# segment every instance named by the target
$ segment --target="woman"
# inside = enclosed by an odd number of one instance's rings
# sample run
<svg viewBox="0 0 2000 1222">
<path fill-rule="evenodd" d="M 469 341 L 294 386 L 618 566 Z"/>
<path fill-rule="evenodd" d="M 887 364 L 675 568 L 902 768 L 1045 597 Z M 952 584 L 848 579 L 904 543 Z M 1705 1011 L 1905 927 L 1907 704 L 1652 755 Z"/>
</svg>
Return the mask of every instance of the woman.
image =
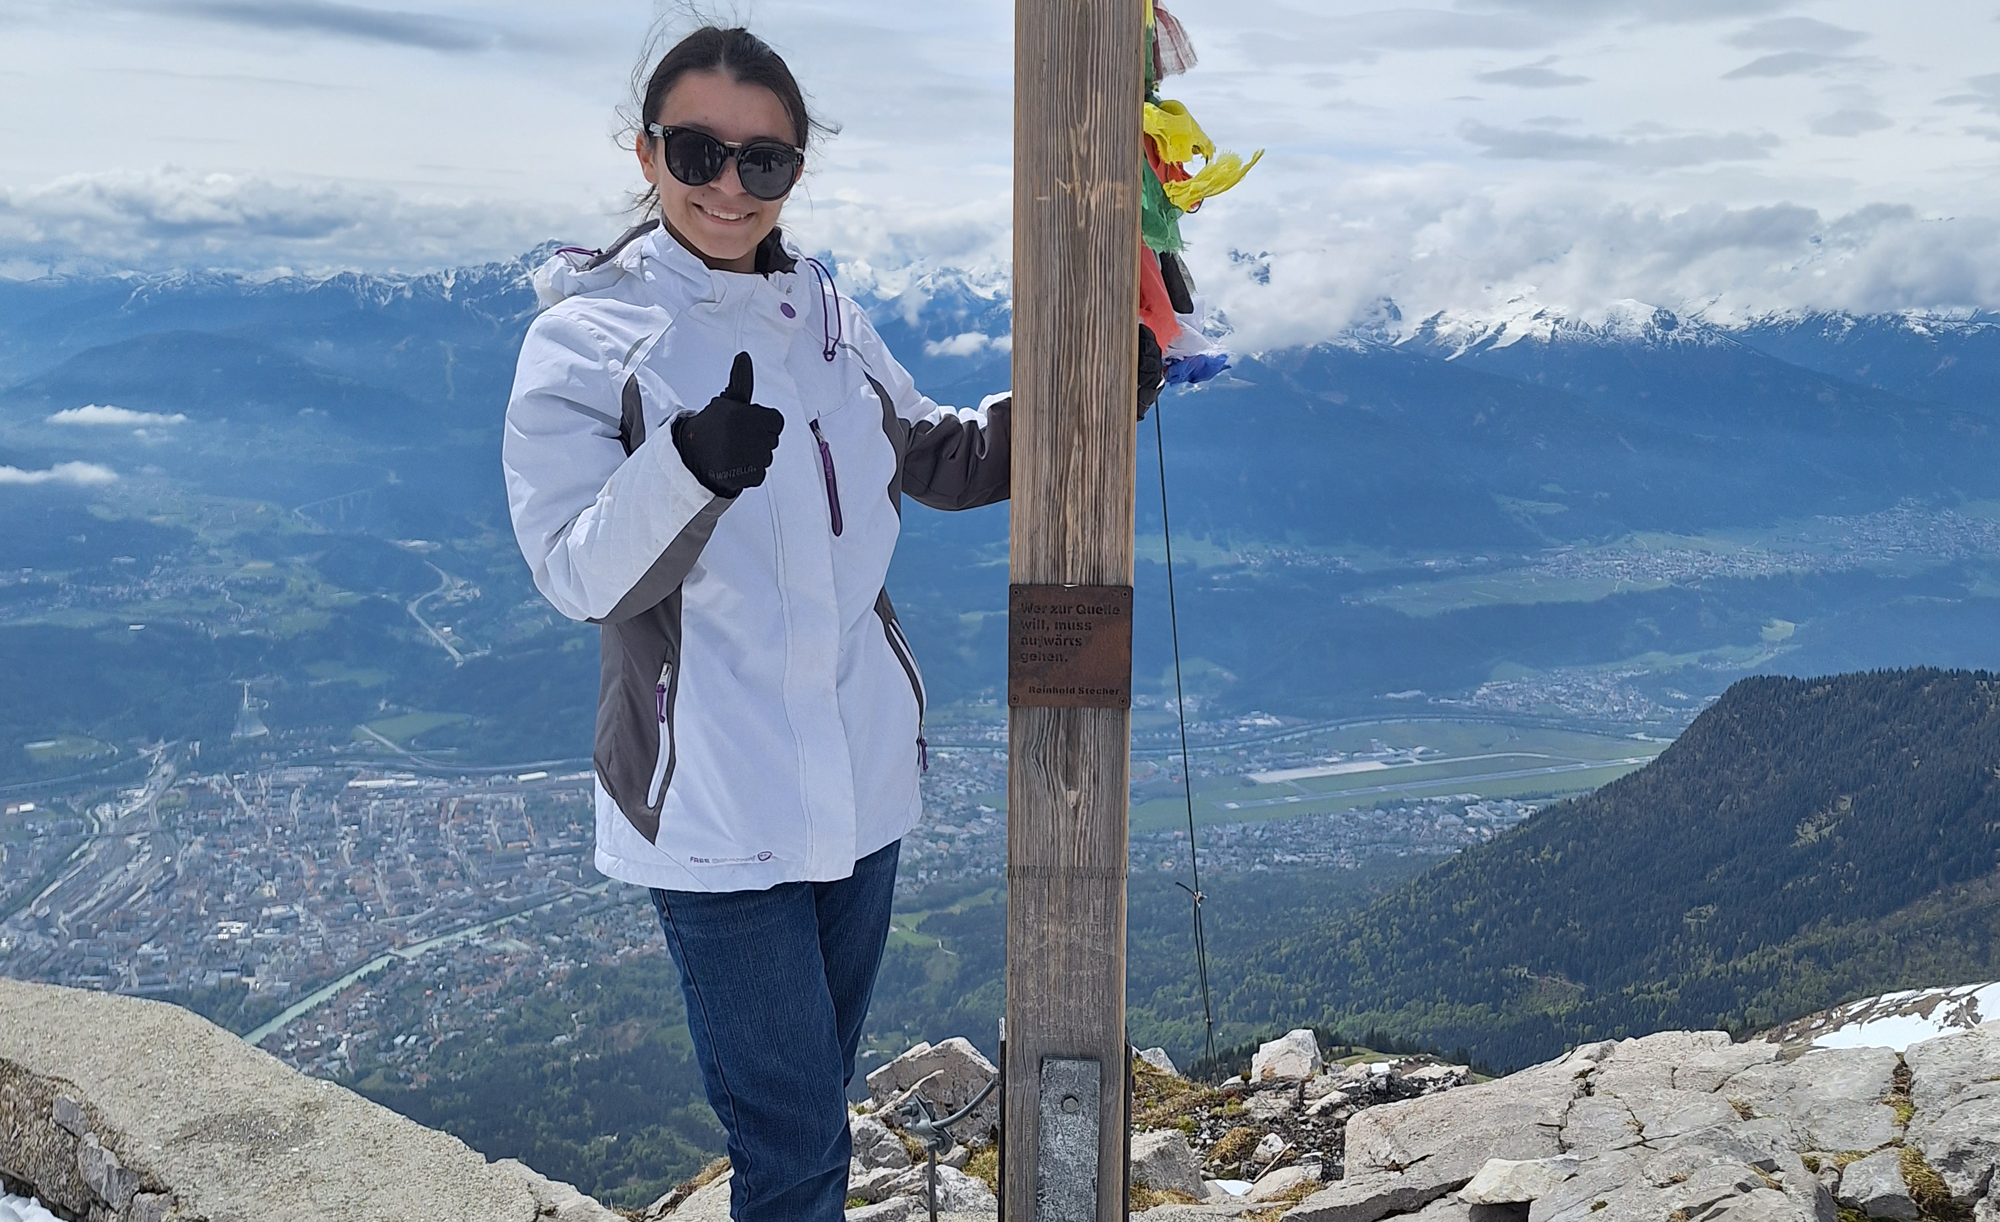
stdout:
<svg viewBox="0 0 2000 1222">
<path fill-rule="evenodd" d="M 849 1147 L 845 1093 L 887 931 L 900 837 L 919 821 L 925 690 L 884 585 L 905 496 L 936 509 L 964 509 L 1005 500 L 1009 489 L 1008 400 L 997 396 L 975 411 L 941 407 L 924 396 L 824 268 L 784 240 L 776 222 L 803 169 L 812 122 L 793 76 L 778 54 L 744 29 L 702 28 L 668 51 L 645 83 L 634 149 L 658 212 L 602 253 L 563 251 L 535 276 L 547 309 L 528 330 L 506 419 L 503 458 L 514 527 L 538 588 L 564 615 L 602 625 L 601 682 L 595 741 L 597 867 L 610 877 L 649 888 L 678 971 L 707 1096 L 726 1129 L 735 1219 L 839 1219 L 845 1205 Z"/>
</svg>

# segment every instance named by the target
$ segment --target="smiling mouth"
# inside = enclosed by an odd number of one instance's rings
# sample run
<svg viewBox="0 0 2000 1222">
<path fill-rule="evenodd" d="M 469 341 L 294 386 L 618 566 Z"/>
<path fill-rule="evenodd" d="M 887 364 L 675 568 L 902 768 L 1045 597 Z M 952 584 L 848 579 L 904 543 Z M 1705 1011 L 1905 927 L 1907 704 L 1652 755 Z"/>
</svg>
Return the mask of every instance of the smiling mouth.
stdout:
<svg viewBox="0 0 2000 1222">
<path fill-rule="evenodd" d="M 720 224 L 734 224 L 741 223 L 750 219 L 751 213 L 733 213 L 721 212 L 696 203 L 695 208 L 707 218 Z"/>
</svg>

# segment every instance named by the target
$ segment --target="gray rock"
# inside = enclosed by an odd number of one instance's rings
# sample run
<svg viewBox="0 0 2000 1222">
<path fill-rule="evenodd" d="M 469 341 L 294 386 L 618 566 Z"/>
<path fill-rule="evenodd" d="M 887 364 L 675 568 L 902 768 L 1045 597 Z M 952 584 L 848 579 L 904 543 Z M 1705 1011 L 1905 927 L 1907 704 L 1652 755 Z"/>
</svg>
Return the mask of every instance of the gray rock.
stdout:
<svg viewBox="0 0 2000 1222">
<path fill-rule="evenodd" d="M 568 1183 L 551 1180 L 518 1160 L 502 1159 L 492 1164 L 497 1168 L 507 1171 L 527 1188 L 536 1201 L 539 1219 L 555 1222 L 623 1222 L 622 1217 Z"/>
<path fill-rule="evenodd" d="M 139 1175 L 122 1164 L 115 1153 L 103 1147 L 95 1133 L 86 1133 L 78 1148 L 77 1161 L 78 1171 L 85 1184 L 103 1201 L 115 1211 L 124 1211 L 141 1184 Z"/>
<path fill-rule="evenodd" d="M 1291 1115 L 1297 1110 L 1296 1089 L 1272 1089 L 1257 1092 L 1244 1101 L 1244 1114 L 1253 1121 L 1265 1124 L 1271 1124 Z"/>
<path fill-rule="evenodd" d="M 54 1098 L 51 1110 L 51 1117 L 54 1123 L 72 1135 L 79 1138 L 83 1137 L 88 1127 L 88 1121 L 81 1102 L 67 1095 L 59 1095 Z"/>
<path fill-rule="evenodd" d="M 850 1116 L 850 1129 L 852 1146 L 851 1160 L 863 1169 L 889 1168 L 900 1169 L 910 1167 L 912 1161 L 901 1138 L 875 1115 L 856 1114 Z"/>
<path fill-rule="evenodd" d="M 1888 1103 L 1898 1062 L 1895 1052 L 1885 1048 L 1813 1049 L 1795 1060 L 1754 1065 L 1726 1081 L 1717 1092 L 1734 1103 L 1743 1104 L 1757 1114 L 1783 1116 L 1791 1122 L 1799 1146 L 1832 1151 L 1875 1150 L 1902 1136 L 1894 1107 Z"/>
<path fill-rule="evenodd" d="M 1901 1149 L 1885 1149 L 1849 1164 L 1842 1170 L 1840 1191 L 1835 1195 L 1838 1203 L 1861 1211 L 1873 1218 L 1895 1219 L 1899 1222 L 1914 1222 L 1920 1215 L 1901 1168 Z"/>
<path fill-rule="evenodd" d="M 1141 1061 L 1165 1073 L 1176 1076 L 1181 1076 L 1179 1071 L 1164 1048 L 1155 1047 L 1140 1051 L 1137 1055 Z"/>
<path fill-rule="evenodd" d="M 1158 1190 L 1180 1191 L 1200 1200 L 1206 1195 L 1200 1162 L 1181 1131 L 1171 1129 L 1138 1133 L 1132 1135 L 1130 1170 L 1132 1182 L 1136 1185 Z"/>
<path fill-rule="evenodd" d="M 1965 1032 L 1946 1035 L 1912 1045 L 1903 1056 L 1912 1074 L 1911 1101 L 1919 1113 L 1943 1111 L 1954 1098 L 1969 1088 L 2000 1078 L 2000 1021 L 1991 1021 Z"/>
<path fill-rule="evenodd" d="M 1912 1073 L 1911 1096 L 1916 1112 L 1907 1130 L 1907 1143 L 1919 1150 L 1958 1203 L 1970 1207 L 1988 1193 L 2000 1164 L 2000 1022 L 1988 1022 L 1966 1033 L 1948 1035 L 1912 1046 L 1904 1055 Z"/>
<path fill-rule="evenodd" d="M 449 1218 L 471 1222 L 535 1222 L 541 1208 L 526 1184 L 448 1135 L 430 1130 L 331 1083 L 308 1078 L 185 1009 L 143 999 L 0 979 L 0 1082 L 36 1105 L 14 1111 L 0 1098 L 0 1150 L 54 1150 L 56 1138 L 70 1150 L 70 1166 L 41 1198 L 87 1215 L 90 1202 L 76 1199 L 86 1161 L 102 1187 L 83 1191 L 133 1201 L 135 1189 L 172 1193 L 182 1214 L 202 1217 L 283 1218 L 290 1222 L 397 1222 L 417 1218 Z M 116 1176 L 96 1153 L 77 1159 L 83 1146 L 52 1122 L 55 1094 L 85 1101 L 101 1149 L 134 1177 Z M 40 1129 L 15 1136 L 16 1124 Z M 41 1161 L 36 1175 L 57 1172 Z"/>
<path fill-rule="evenodd" d="M 1579 1156 L 1566 1154 L 1543 1159 L 1527 1160 L 1490 1159 L 1457 1195 L 1467 1205 L 1494 1205 L 1532 1202 L 1550 1194 L 1558 1184 L 1575 1177 L 1582 1160 Z"/>
<path fill-rule="evenodd" d="M 1308 1079 L 1319 1073 L 1325 1063 L 1313 1032 L 1308 1029 L 1295 1029 L 1277 1039 L 1264 1043 L 1253 1056 L 1249 1079 L 1252 1083 L 1288 1079 Z"/>
<path fill-rule="evenodd" d="M 1405 1173 L 1373 1174 L 1362 1180 L 1343 1179 L 1306 1198 L 1281 1216 L 1281 1222 L 1376 1222 L 1392 1215 L 1413 1213 L 1436 1201 L 1456 1185 L 1441 1187 L 1430 1177 Z"/>
<path fill-rule="evenodd" d="M 1213 1219 L 1233 1219 L 1248 1213 L 1268 1210 L 1270 1205 L 1239 1198 L 1226 1201 L 1208 1201 L 1198 1204 L 1164 1204 L 1130 1214 L 1131 1219 L 1147 1222 L 1208 1222 Z"/>
<path fill-rule="evenodd" d="M 966 1039 L 956 1037 L 934 1044 L 920 1043 L 868 1075 L 866 1080 L 879 1119 L 894 1126 L 893 1106 L 916 1088 L 929 1103 L 947 1113 L 962 1109 L 999 1071 Z M 954 1127 L 954 1134 L 969 1145 L 980 1146 L 990 1142 L 998 1127 L 1000 1106 L 999 1091 L 993 1092 L 972 1115 Z"/>
<path fill-rule="evenodd" d="M 1777 1060 L 1777 1048 L 1757 1042 L 1738 1045 L 1724 1031 L 1696 1032 L 1674 1031 L 1594 1047 L 1604 1050 L 1593 1080 L 1596 1090 L 1624 1097 L 1647 1093 L 1643 1088 L 1703 1093 L 1715 1092 L 1724 1082 L 1756 1065 Z"/>
<path fill-rule="evenodd" d="M 910 1222 L 915 1219 L 928 1217 L 926 1208 L 913 1198 L 899 1196 L 883 1201 L 848 1210 L 846 1216 L 848 1222 Z"/>
<path fill-rule="evenodd" d="M 1419 1181 L 1428 1185 L 1419 1206 L 1465 1185 L 1490 1158 L 1535 1159 L 1563 1153 L 1557 1138 L 1570 1107 L 1582 1092 L 1584 1073 L 1591 1065 L 1581 1048 L 1560 1059 L 1499 1080 L 1365 1109 L 1349 1120 L 1346 1131 L 1346 1177 L 1353 1182 L 1379 1175 L 1406 1175 L 1403 1186 Z"/>
<path fill-rule="evenodd" d="M 1531 1222 L 1659 1222 L 1677 1212 L 1718 1222 L 1832 1222 L 1832 1204 L 1814 1182 L 1792 1183 L 1692 1145 L 1663 1152 L 1624 1150 L 1586 1158 L 1577 1175 L 1531 1206 Z"/>
<path fill-rule="evenodd" d="M 1416 1067 L 1400 1074 L 1404 1081 L 1429 1092 L 1460 1086 L 1472 1081 L 1470 1066 L 1434 1064 Z"/>
<path fill-rule="evenodd" d="M 1277 1133 L 1267 1133 L 1259 1140 L 1250 1157 L 1250 1163 L 1262 1165 L 1278 1158 L 1288 1147 L 1286 1140 Z"/>
<path fill-rule="evenodd" d="M 974 1214 L 997 1213 L 998 1200 L 982 1181 L 954 1168 L 939 1166 L 937 1173 L 938 1206 L 940 1213 L 965 1213 Z M 927 1197 L 927 1168 L 919 1164 L 899 1174 L 889 1188 L 889 1196 L 908 1196 L 922 1203 Z"/>
<path fill-rule="evenodd" d="M 163 1222 L 174 1213 L 175 1201 L 171 1194 L 157 1193 L 141 1193 L 135 1195 L 131 1203 L 128 1215 L 129 1222 Z"/>
<path fill-rule="evenodd" d="M 1319 1164 L 1295 1164 L 1267 1172 L 1256 1181 L 1247 1195 L 1252 1201 L 1270 1201 L 1275 1200 L 1297 1189 L 1302 1185 L 1318 1183 L 1322 1177 Z"/>
<path fill-rule="evenodd" d="M 857 1171 L 851 1163 L 848 1190 L 848 1196 L 872 1203 L 879 1203 L 890 1197 L 909 1168 L 879 1167 Z"/>
<path fill-rule="evenodd" d="M 730 1222 L 730 1199 L 732 1174 L 726 1172 L 715 1180 L 693 1192 L 666 1216 L 677 1222 Z"/>
</svg>

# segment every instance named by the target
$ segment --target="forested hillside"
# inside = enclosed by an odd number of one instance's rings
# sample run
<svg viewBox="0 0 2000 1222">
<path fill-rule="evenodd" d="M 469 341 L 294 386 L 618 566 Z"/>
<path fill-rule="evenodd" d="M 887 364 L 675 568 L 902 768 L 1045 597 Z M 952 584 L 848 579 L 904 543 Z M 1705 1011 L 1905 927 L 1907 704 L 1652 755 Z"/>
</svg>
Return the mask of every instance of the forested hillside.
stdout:
<svg viewBox="0 0 2000 1222">
<path fill-rule="evenodd" d="M 1553 807 L 1493 844 L 1467 851 L 1357 914 L 1316 927 L 1295 927 L 1222 971 L 1228 1018 L 1376 1025 L 1447 1047 L 1463 1044 L 1494 1065 L 1524 1065 L 1574 1042 L 1674 1027 L 1756 1027 L 1864 993 L 1993 973 L 2000 904 L 2000 676 L 1922 669 L 1806 680 L 1760 676 L 1737 683 L 1652 765 L 1587 797 Z M 1273 1001 L 1310 997 L 1302 1011 Z"/>
</svg>

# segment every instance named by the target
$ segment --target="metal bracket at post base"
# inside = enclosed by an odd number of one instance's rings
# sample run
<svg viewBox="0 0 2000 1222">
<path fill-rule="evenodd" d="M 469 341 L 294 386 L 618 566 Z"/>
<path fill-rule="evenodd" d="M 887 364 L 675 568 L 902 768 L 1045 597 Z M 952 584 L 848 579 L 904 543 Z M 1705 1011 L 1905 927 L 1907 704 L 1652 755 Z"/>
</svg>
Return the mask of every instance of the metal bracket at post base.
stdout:
<svg viewBox="0 0 2000 1222">
<path fill-rule="evenodd" d="M 1101 1079 L 1102 1067 L 1096 1058 L 1043 1057 L 1040 1068 L 1037 1143 L 1035 1222 L 1096 1222 L 1098 1215 Z"/>
</svg>

